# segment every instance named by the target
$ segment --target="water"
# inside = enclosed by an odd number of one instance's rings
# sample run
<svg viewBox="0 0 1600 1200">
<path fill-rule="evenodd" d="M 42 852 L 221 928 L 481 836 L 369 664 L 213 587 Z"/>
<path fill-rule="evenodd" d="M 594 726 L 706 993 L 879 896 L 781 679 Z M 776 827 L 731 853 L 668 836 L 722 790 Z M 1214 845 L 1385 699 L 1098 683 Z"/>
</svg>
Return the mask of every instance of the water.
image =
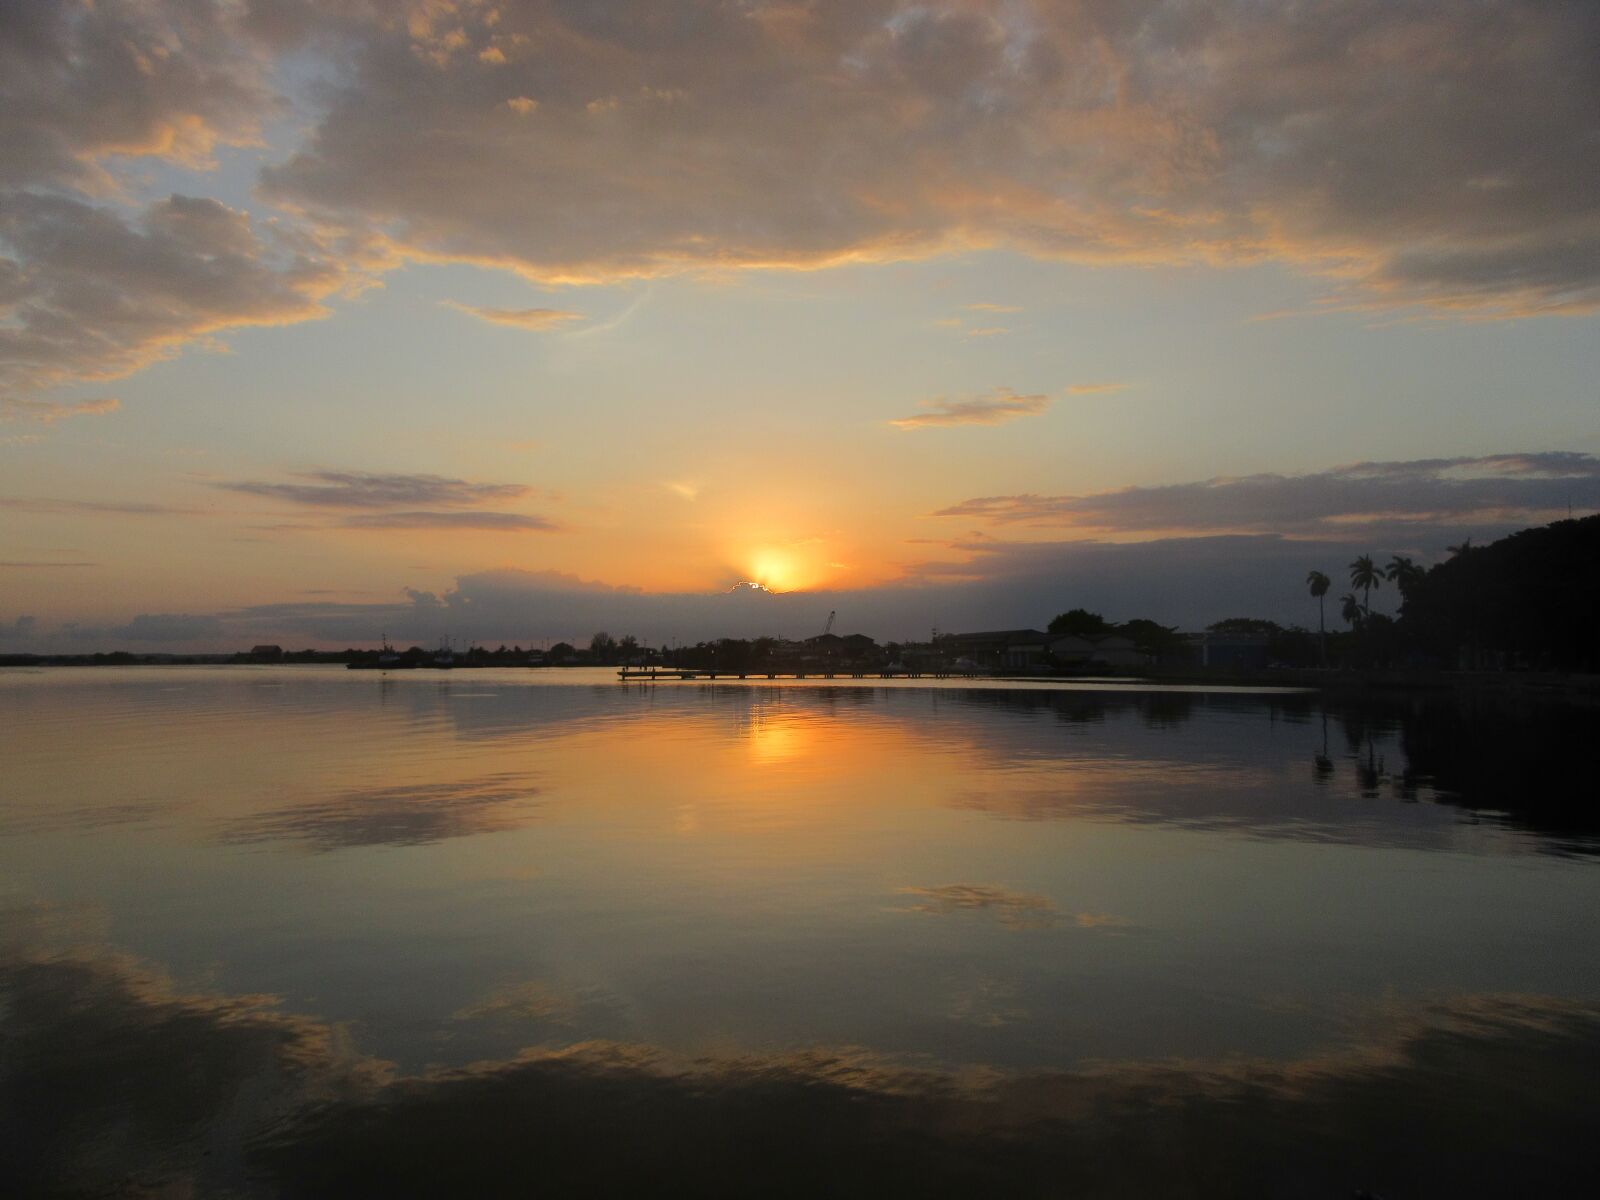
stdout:
<svg viewBox="0 0 1600 1200">
<path fill-rule="evenodd" d="M 257 667 L 0 671 L 0 1192 L 143 1195 L 525 1194 L 528 1190 L 1131 1195 L 1561 1195 L 1600 1127 L 1591 1093 L 1600 1059 L 1600 825 L 1587 792 L 1593 709 L 1515 700 L 1326 703 L 1308 694 L 913 683 L 619 685 L 608 671 L 379 673 Z"/>
</svg>

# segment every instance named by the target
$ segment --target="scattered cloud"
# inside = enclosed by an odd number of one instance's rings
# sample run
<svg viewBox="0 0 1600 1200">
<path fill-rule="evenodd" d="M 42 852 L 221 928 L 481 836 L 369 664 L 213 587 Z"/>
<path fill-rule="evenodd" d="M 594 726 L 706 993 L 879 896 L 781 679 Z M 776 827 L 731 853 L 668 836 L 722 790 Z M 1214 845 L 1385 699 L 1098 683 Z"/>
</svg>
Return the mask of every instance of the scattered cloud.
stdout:
<svg viewBox="0 0 1600 1200">
<path fill-rule="evenodd" d="M 1588 182 L 1600 167 L 1592 120 L 1600 15 L 1591 3 L 1486 0 L 1466 14 L 1453 0 L 1324 4 L 1315 11 L 1232 0 L 1193 14 L 1150 0 L 1110 6 L 1077 0 L 1054 4 L 862 5 L 784 9 L 666 0 L 643 25 L 579 5 L 456 8 L 452 21 L 353 20 L 343 8 L 328 16 L 351 65 L 307 142 L 263 177 L 265 193 L 362 234 L 377 230 L 394 254 L 501 265 L 546 282 L 612 279 L 699 268 L 812 267 L 993 247 L 1093 263 L 1286 263 L 1322 276 L 1355 302 L 1501 314 L 1590 310 L 1600 303 L 1600 204 Z"/>
<path fill-rule="evenodd" d="M 1015 313 L 1023 311 L 1020 306 L 983 302 L 967 304 L 965 308 L 969 311 L 995 313 Z"/>
<path fill-rule="evenodd" d="M 961 425 L 996 425 L 1019 417 L 1043 413 L 1049 407 L 1049 398 L 1043 394 L 1020 395 L 1008 388 L 1000 388 L 990 394 L 957 401 L 941 399 L 922 403 L 924 411 L 905 417 L 890 420 L 888 424 L 903 430 Z"/>
<path fill-rule="evenodd" d="M 17 569 L 84 568 L 98 566 L 98 563 L 83 561 L 0 561 L 0 568 Z"/>
<path fill-rule="evenodd" d="M 1130 385 L 1126 383 L 1084 383 L 1071 385 L 1065 389 L 1067 393 L 1072 395 L 1093 394 L 1107 394 L 1119 392 L 1127 389 Z"/>
<path fill-rule="evenodd" d="M 665 489 L 685 500 L 692 501 L 697 500 L 701 487 L 696 483 L 685 481 L 668 481 L 662 485 Z"/>
<path fill-rule="evenodd" d="M 502 267 L 543 283 L 608 281 L 688 270 L 830 266 L 992 248 L 1089 263 L 1285 263 L 1327 281 L 1329 307 L 1419 306 L 1431 313 L 1493 318 L 1600 308 L 1600 148 L 1593 121 L 1600 10 L 1583 0 L 1484 0 L 1467 12 L 1451 0 L 1285 6 L 1227 0 L 1191 14 L 1154 1 L 847 5 L 792 8 L 661 0 L 648 22 L 619 22 L 606 6 L 545 5 L 414 7 L 400 20 L 379 5 L 195 0 L 108 0 L 33 6 L 0 34 L 0 395 L 21 398 L 70 381 L 118 378 L 237 328 L 304 322 L 407 258 Z M 267 124 L 305 104 L 310 127 L 261 177 L 254 216 L 208 196 L 173 194 L 146 204 L 129 182 L 156 164 L 205 171 L 223 147 L 260 147 Z M 582 319 L 563 310 L 460 307 L 482 320 L 548 331 Z M 329 79 L 315 94 L 279 95 L 291 55 Z M 1002 313 L 1014 306 L 977 301 L 969 311 Z"/>
<path fill-rule="evenodd" d="M 150 205 L 134 217 L 66 195 L 0 190 L 0 309 L 9 318 L 0 324 L 0 394 L 13 397 L 75 380 L 118 378 L 174 354 L 184 345 L 231 328 L 292 323 L 326 314 L 323 300 L 347 283 L 347 266 L 334 251 L 270 223 L 264 226 L 212 199 L 174 195 Z"/>
<path fill-rule="evenodd" d="M 548 308 L 509 309 L 472 306 L 453 301 L 444 301 L 445 305 L 487 322 L 538 331 L 546 331 L 559 328 L 572 322 L 584 320 L 584 314 L 570 311 Z"/>
</svg>

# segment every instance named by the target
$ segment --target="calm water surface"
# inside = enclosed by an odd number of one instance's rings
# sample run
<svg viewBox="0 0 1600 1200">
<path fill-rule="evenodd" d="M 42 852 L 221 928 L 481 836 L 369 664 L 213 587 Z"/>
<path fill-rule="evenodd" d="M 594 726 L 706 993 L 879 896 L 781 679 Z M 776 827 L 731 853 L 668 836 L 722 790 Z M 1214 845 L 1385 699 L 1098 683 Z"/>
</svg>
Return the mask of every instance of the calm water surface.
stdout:
<svg viewBox="0 0 1600 1200">
<path fill-rule="evenodd" d="M 1593 1089 L 1600 1072 L 1600 825 L 1589 797 L 1594 710 L 1486 700 L 1326 704 L 1314 695 L 922 685 L 618 685 L 609 671 L 376 673 L 298 667 L 0 671 L 0 1192 L 159 1195 L 467 1194 L 685 1189 L 710 1194 L 1355 1195 L 1567 1194 L 1599 1131 Z"/>
</svg>

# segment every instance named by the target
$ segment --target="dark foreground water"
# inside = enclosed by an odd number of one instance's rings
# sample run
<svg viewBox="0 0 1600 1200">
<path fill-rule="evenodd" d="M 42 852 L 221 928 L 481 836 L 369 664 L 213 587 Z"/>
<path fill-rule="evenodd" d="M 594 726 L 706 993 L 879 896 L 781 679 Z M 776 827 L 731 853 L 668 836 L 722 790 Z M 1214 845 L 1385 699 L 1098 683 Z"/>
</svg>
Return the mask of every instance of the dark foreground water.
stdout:
<svg viewBox="0 0 1600 1200">
<path fill-rule="evenodd" d="M 0 673 L 0 1194 L 323 1196 L 544 1194 L 1222 1196 L 1539 1196 L 1588 1194 L 1600 1130 L 1600 850 L 1592 709 L 1484 700 L 1325 705 L 1310 695 L 903 686 L 619 685 L 604 672 L 359 673 L 315 668 L 130 669 Z"/>
</svg>

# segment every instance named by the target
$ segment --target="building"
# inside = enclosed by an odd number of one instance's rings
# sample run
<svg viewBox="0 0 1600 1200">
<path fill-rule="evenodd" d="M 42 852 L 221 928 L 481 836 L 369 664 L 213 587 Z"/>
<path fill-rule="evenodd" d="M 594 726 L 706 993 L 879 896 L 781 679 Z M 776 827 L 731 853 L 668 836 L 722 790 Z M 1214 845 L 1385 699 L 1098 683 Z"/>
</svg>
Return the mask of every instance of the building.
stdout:
<svg viewBox="0 0 1600 1200">
<path fill-rule="evenodd" d="M 806 638 L 804 644 L 806 652 L 832 659 L 858 660 L 867 657 L 876 651 L 877 645 L 873 638 L 863 634 L 837 635 L 831 632 Z"/>
<path fill-rule="evenodd" d="M 1268 636 L 1260 633 L 1226 632 L 1207 632 L 1190 635 L 1189 639 L 1199 665 L 1205 668 L 1239 670 L 1259 670 L 1268 667 Z"/>
<path fill-rule="evenodd" d="M 1047 648 L 1050 656 L 1057 665 L 1068 667 L 1084 667 L 1092 665 L 1121 669 L 1149 666 L 1150 656 L 1139 649 L 1131 639 L 1118 635 L 1111 635 L 1090 639 L 1074 635 L 1063 635 L 1050 641 Z"/>
<path fill-rule="evenodd" d="M 947 660 L 969 659 L 980 667 L 998 670 L 1027 671 L 1046 666 L 1051 638 L 1049 634 L 1034 629 L 1019 629 L 947 635 L 939 639 L 939 647 Z"/>
<path fill-rule="evenodd" d="M 1142 667 L 1149 665 L 1151 656 L 1139 649 L 1131 639 L 1116 634 L 1096 639 L 1092 660 L 1109 667 L 1121 669 Z"/>
</svg>

